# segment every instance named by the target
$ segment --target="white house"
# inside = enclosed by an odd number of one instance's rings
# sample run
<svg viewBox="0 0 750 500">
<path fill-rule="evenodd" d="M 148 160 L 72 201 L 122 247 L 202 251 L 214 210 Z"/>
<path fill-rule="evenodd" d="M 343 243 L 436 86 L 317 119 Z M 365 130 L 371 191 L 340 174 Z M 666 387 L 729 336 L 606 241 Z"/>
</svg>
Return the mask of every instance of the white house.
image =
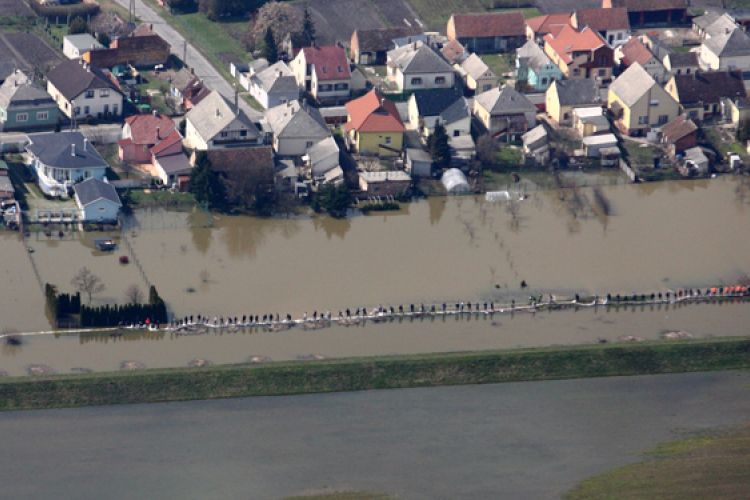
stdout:
<svg viewBox="0 0 750 500">
<path fill-rule="evenodd" d="M 318 109 L 296 101 L 289 101 L 288 103 L 269 109 L 266 113 L 266 120 L 273 133 L 273 146 L 278 156 L 284 157 L 305 155 L 312 146 L 322 140 L 328 138 L 331 134 L 325 122 Z"/>
<path fill-rule="evenodd" d="M 736 29 L 728 33 L 719 34 L 711 37 L 703 41 L 699 55 L 699 62 L 702 70 L 737 69 L 744 71 L 750 70 L 750 36 L 744 30 Z"/>
<path fill-rule="evenodd" d="M 188 146 L 194 149 L 203 150 L 258 145 L 263 143 L 260 132 L 241 108 L 230 103 L 219 92 L 211 92 L 185 115 L 186 124 L 185 137 Z"/>
<path fill-rule="evenodd" d="M 248 89 L 253 97 L 266 109 L 274 107 L 287 102 L 299 99 L 300 91 L 298 84 L 293 72 L 282 60 L 269 67 L 257 73 L 251 73 L 248 79 Z"/>
<path fill-rule="evenodd" d="M 311 179 L 320 180 L 325 177 L 326 173 L 339 166 L 339 158 L 340 150 L 334 138 L 330 136 L 316 143 L 311 147 L 307 149 L 307 153 L 303 158 L 310 170 Z"/>
<path fill-rule="evenodd" d="M 387 74 L 397 86 L 400 91 L 407 91 L 425 89 L 453 88 L 454 84 L 455 72 L 448 62 L 439 55 L 429 46 L 421 42 L 417 42 L 387 52 Z"/>
<path fill-rule="evenodd" d="M 76 59 L 81 57 L 87 52 L 91 50 L 104 49 L 105 47 L 101 44 L 89 33 L 85 33 L 83 34 L 68 35 L 63 37 L 63 54 L 69 59 Z"/>
<path fill-rule="evenodd" d="M 29 165 L 35 173 L 40 187 L 43 192 L 51 196 L 65 196 L 74 184 L 90 178 L 104 180 L 108 164 L 88 141 L 81 132 L 64 131 L 66 132 L 32 134 L 28 135 L 30 143 L 26 147 Z"/>
<path fill-rule="evenodd" d="M 303 47 L 289 65 L 296 78 L 298 85 L 319 101 L 335 102 L 349 99 L 351 92 L 351 72 L 345 49 L 338 46 L 322 46 Z"/>
<path fill-rule="evenodd" d="M 79 183 L 74 186 L 75 196 L 75 201 L 82 213 L 83 220 L 87 222 L 109 222 L 116 221 L 118 213 L 122 205 L 114 187 L 107 182 L 92 178 Z"/>
<path fill-rule="evenodd" d="M 47 82 L 47 91 L 57 103 L 62 112 L 70 118 L 82 119 L 89 116 L 97 118 L 102 117 L 117 117 L 121 115 L 123 110 L 123 93 L 109 75 L 100 69 L 84 62 L 80 59 L 64 61 L 46 74 Z"/>
</svg>

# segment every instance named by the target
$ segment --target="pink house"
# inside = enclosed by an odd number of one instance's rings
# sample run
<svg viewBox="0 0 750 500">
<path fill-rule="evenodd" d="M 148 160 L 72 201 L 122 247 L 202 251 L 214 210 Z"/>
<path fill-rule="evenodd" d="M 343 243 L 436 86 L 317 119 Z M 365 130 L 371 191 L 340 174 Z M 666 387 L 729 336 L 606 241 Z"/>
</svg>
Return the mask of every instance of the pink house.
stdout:
<svg viewBox="0 0 750 500">
<path fill-rule="evenodd" d="M 143 164 L 152 163 L 152 153 L 155 148 L 158 154 L 163 154 L 168 150 L 167 155 L 181 152 L 181 137 L 175 126 L 174 121 L 169 116 L 155 112 L 151 114 L 147 114 L 131 116 L 126 119 L 122 135 L 123 139 L 119 140 L 119 160 Z"/>
</svg>

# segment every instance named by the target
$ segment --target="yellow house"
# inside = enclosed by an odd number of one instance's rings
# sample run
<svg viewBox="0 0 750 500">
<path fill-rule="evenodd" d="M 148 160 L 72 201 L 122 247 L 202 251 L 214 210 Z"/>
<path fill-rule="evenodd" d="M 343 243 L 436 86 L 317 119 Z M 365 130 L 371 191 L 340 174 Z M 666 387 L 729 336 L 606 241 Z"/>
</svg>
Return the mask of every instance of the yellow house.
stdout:
<svg viewBox="0 0 750 500">
<path fill-rule="evenodd" d="M 641 65 L 636 62 L 632 65 L 610 85 L 608 97 L 608 108 L 615 118 L 615 124 L 621 132 L 627 135 L 642 135 L 654 127 L 660 127 L 676 118 L 680 114 L 679 103 L 652 78 Z"/>
<path fill-rule="evenodd" d="M 572 124 L 573 112 L 575 108 L 597 107 L 601 108 L 604 103 L 600 93 L 598 84 L 594 80 L 586 79 L 580 80 L 557 80 L 552 83 L 545 93 L 545 108 L 548 116 L 558 123 L 566 125 Z"/>
<path fill-rule="evenodd" d="M 364 155 L 391 156 L 398 156 L 403 148 L 403 136 L 406 129 L 394 103 L 383 97 L 374 89 L 365 95 L 346 104 L 348 115 L 348 120 L 345 126 L 347 141 L 354 151 Z"/>
</svg>

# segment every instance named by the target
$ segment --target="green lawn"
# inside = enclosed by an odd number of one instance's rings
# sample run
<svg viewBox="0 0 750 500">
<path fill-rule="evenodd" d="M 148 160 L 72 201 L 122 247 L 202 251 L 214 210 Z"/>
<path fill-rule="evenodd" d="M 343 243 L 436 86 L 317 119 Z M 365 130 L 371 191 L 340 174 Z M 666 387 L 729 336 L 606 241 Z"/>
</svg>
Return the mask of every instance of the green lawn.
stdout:
<svg viewBox="0 0 750 500">
<path fill-rule="evenodd" d="M 722 436 L 701 437 L 662 445 L 649 452 L 658 459 L 623 467 L 581 483 L 575 489 L 564 496 L 565 500 L 634 500 L 638 499 L 661 500 L 697 500 L 701 499 L 724 500 L 746 498 L 750 497 L 750 428 L 745 427 Z"/>
<path fill-rule="evenodd" d="M 481 58 L 496 74 L 502 78 L 504 74 L 515 70 L 515 54 L 482 54 Z"/>
</svg>

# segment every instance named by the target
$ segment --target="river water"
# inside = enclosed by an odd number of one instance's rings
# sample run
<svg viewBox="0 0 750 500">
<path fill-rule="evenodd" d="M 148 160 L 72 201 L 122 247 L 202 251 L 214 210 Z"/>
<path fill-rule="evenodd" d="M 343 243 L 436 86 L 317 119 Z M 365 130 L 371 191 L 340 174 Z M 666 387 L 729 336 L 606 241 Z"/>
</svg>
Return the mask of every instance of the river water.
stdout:
<svg viewBox="0 0 750 500">
<path fill-rule="evenodd" d="M 747 251 L 750 241 L 749 206 L 735 194 L 736 180 L 725 177 L 711 180 L 608 186 L 602 191 L 611 210 L 605 215 L 590 189 L 580 189 L 578 208 L 560 200 L 571 192 L 536 191 L 510 211 L 505 203 L 491 204 L 478 197 L 432 198 L 405 205 L 401 211 L 352 217 L 346 220 L 303 216 L 268 218 L 215 216 L 210 228 L 203 213 L 140 212 L 124 235 L 134 253 L 130 254 L 124 240 L 113 255 L 94 250 L 95 233 L 60 236 L 34 233 L 27 244 L 35 249 L 30 255 L 17 235 L 6 235 L 1 238 L 7 286 L 0 292 L 0 327 L 29 331 L 49 329 L 35 266 L 43 283 L 55 283 L 61 291 L 72 291 L 71 278 L 84 264 L 101 277 L 107 289 L 93 297 L 92 303 L 124 302 L 126 289 L 134 284 L 145 290 L 153 282 L 175 315 L 241 316 L 245 314 L 289 314 L 297 318 L 306 313 L 373 307 L 465 301 L 525 302 L 529 294 L 639 294 L 734 283 L 750 272 Z M 663 330 L 682 329 L 697 335 L 747 335 L 746 321 L 750 307 L 745 304 L 706 305 L 587 310 L 467 319 L 430 319 L 313 331 L 266 332 L 259 328 L 234 334 L 216 332 L 202 337 L 179 338 L 169 334 L 64 337 L 30 336 L 21 347 L 5 346 L 0 354 L 0 370 L 21 375 L 30 363 L 46 363 L 62 372 L 76 366 L 115 370 L 123 359 L 136 359 L 151 367 L 184 365 L 196 356 L 218 363 L 240 362 L 255 354 L 282 360 L 313 353 L 332 357 L 585 343 L 630 334 L 656 339 Z M 123 266 L 117 259 L 121 254 L 131 255 L 131 263 Z"/>
</svg>

